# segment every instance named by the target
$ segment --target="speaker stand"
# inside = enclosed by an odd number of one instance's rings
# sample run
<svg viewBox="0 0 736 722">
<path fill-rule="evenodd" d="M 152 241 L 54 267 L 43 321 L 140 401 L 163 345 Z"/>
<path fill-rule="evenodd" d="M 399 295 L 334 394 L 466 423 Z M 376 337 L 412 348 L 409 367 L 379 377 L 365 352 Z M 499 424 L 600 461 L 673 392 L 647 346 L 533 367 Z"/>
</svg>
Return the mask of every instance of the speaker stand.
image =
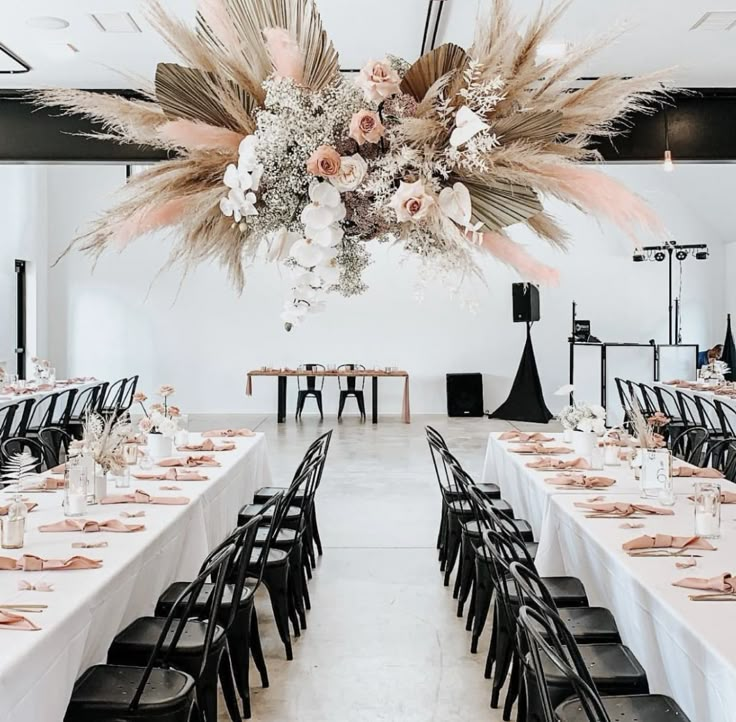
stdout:
<svg viewBox="0 0 736 722">
<path fill-rule="evenodd" d="M 544 399 L 531 338 L 531 324 L 527 322 L 526 340 L 522 356 L 512 388 L 506 401 L 487 417 L 516 421 L 546 423 L 554 417 L 547 407 Z"/>
</svg>

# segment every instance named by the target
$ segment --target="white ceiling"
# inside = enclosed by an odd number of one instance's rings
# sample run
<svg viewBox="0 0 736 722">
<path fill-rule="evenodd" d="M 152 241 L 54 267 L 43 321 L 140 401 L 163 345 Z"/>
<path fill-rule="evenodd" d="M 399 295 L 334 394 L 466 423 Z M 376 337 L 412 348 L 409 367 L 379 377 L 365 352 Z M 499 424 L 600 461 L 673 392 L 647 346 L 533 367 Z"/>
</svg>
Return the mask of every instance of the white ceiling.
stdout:
<svg viewBox="0 0 736 722">
<path fill-rule="evenodd" d="M 135 87 L 134 77 L 151 79 L 157 62 L 173 58 L 145 21 L 143 0 L 1 0 L 0 5 L 0 41 L 24 59 L 34 70 L 24 75 L 0 75 L 0 87 L 15 88 L 57 85 L 79 87 Z M 630 32 L 590 64 L 584 75 L 596 75 L 611 72 L 627 76 L 673 66 L 673 79 L 680 85 L 693 87 L 736 86 L 736 31 L 688 31 L 706 11 L 736 11 L 736 0 L 577 0 L 554 32 L 554 40 L 573 42 L 610 29 L 625 21 L 632 25 Z M 373 0 L 367 4 L 348 0 L 317 0 L 325 25 L 340 54 L 343 68 L 360 67 L 368 58 L 390 53 L 412 60 L 419 54 L 428 0 Z M 468 46 L 474 27 L 478 0 L 447 0 L 438 43 L 450 40 Z M 130 11 L 144 32 L 136 34 L 108 34 L 101 32 L 89 16 L 90 12 L 115 12 Z M 62 30 L 36 30 L 25 25 L 28 18 L 45 15 L 65 18 L 70 26 Z M 161 0 L 185 18 L 193 18 L 196 0 Z M 520 16 L 534 11 L 539 0 L 513 0 L 513 6 Z M 80 50 L 76 56 L 60 59 L 53 46 L 69 42 Z"/>
</svg>

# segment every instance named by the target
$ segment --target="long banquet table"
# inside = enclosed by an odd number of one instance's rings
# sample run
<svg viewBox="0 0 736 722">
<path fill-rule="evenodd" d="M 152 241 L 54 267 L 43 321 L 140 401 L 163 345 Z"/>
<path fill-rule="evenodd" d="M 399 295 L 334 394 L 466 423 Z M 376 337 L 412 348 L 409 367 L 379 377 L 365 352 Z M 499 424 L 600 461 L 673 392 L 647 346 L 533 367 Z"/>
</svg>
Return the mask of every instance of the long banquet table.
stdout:
<svg viewBox="0 0 736 722">
<path fill-rule="evenodd" d="M 236 450 L 213 453 L 222 466 L 197 469 L 209 477 L 208 481 L 142 481 L 131 478 L 130 490 L 107 489 L 109 494 L 131 493 L 138 488 L 158 496 L 186 496 L 191 500 L 185 506 L 138 504 L 90 506 L 84 518 L 101 521 L 115 518 L 125 522 L 144 522 L 145 531 L 126 533 L 38 532 L 38 526 L 63 520 L 62 493 L 27 493 L 26 498 L 40 505 L 27 516 L 25 548 L 18 550 L 0 550 L 2 556 L 18 557 L 25 553 L 47 558 L 64 559 L 77 554 L 104 561 L 99 569 L 32 572 L 0 571 L 0 604 L 48 604 L 44 613 L 25 615 L 41 627 L 41 631 L 0 630 L 4 643 L 0 647 L 0 722 L 61 722 L 76 678 L 90 665 L 105 661 L 107 649 L 116 633 L 138 616 L 152 614 L 158 596 L 173 580 L 193 578 L 205 556 L 236 524 L 238 510 L 253 497 L 254 490 L 271 482 L 265 437 L 261 433 L 253 437 L 230 439 L 236 443 Z M 19 591 L 19 580 L 53 583 L 53 592 Z M 72 542 L 109 542 L 106 548 L 72 549 Z M 121 512 L 145 510 L 145 517 L 127 520 L 120 517 Z M 182 491 L 160 491 L 165 484 L 179 486 Z M 0 502 L 7 504 L 11 497 L 6 492 Z"/>
<path fill-rule="evenodd" d="M 552 473 L 536 471 L 525 466 L 532 457 L 509 453 L 507 444 L 490 435 L 483 480 L 499 483 L 503 497 L 513 506 L 515 514 L 531 521 L 539 546 L 535 562 L 540 575 L 574 575 L 583 581 L 591 604 L 609 607 L 615 617 L 623 639 L 647 670 L 651 691 L 669 694 L 677 700 L 692 722 L 734 722 L 736 715 L 736 607 L 728 602 L 695 602 L 688 599 L 693 590 L 671 586 L 674 581 L 690 576 L 709 578 L 736 571 L 736 505 L 722 506 L 722 537 L 714 543 L 717 551 L 703 551 L 694 568 L 678 569 L 674 563 L 689 559 L 631 558 L 620 547 L 626 541 L 643 534 L 693 535 L 694 511 L 688 496 L 692 487 L 692 478 L 674 478 L 677 499 L 673 515 L 631 520 L 645 525 L 640 529 L 621 528 L 626 519 L 590 519 L 573 504 L 594 497 L 633 503 L 639 501 L 638 484 L 628 466 L 608 467 L 594 473 L 616 478 L 615 486 L 599 489 L 559 489 L 543 482 Z M 736 484 L 721 480 L 723 490 L 736 491 Z"/>
</svg>

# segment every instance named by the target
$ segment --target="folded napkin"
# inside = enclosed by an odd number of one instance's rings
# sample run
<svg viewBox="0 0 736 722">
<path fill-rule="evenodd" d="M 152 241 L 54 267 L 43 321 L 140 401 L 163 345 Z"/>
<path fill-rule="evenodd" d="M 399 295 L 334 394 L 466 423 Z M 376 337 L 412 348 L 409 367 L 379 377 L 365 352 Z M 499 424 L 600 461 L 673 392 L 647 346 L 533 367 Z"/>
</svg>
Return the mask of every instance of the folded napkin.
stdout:
<svg viewBox="0 0 736 722">
<path fill-rule="evenodd" d="M 573 452 L 573 449 L 563 446 L 557 447 L 545 446 L 540 443 L 531 443 L 527 444 L 519 444 L 518 446 L 510 447 L 509 451 L 513 453 L 526 454 L 568 454 Z"/>
<path fill-rule="evenodd" d="M 39 505 L 35 502 L 24 501 L 28 512 L 30 512 Z M 0 505 L 0 516 L 4 516 L 8 514 L 9 506 L 11 505 Z"/>
<path fill-rule="evenodd" d="M 77 532 L 94 533 L 103 531 L 118 532 L 123 533 L 141 531 L 145 529 L 145 525 L 141 524 L 125 524 L 118 520 L 112 519 L 104 521 L 88 520 L 77 518 L 69 518 L 55 523 L 39 526 L 39 532 Z"/>
<path fill-rule="evenodd" d="M 177 447 L 177 451 L 225 451 L 234 450 L 236 447 L 233 442 L 226 442 L 219 445 L 215 445 L 211 438 L 208 438 L 203 441 L 198 443 L 194 442 Z"/>
<path fill-rule="evenodd" d="M 736 594 L 736 579 L 729 573 L 724 573 L 718 576 L 709 579 L 705 578 L 690 577 L 682 579 L 673 583 L 674 586 L 707 591 L 713 591 Z"/>
<path fill-rule="evenodd" d="M 44 559 L 34 555 L 26 554 L 17 559 L 0 556 L 0 570 L 19 570 L 27 572 L 57 570 L 70 570 L 93 569 L 98 568 L 102 566 L 102 560 L 95 560 L 80 556 L 74 556 L 65 560 L 55 559 Z"/>
<path fill-rule="evenodd" d="M 502 433 L 499 438 L 499 440 L 506 441 L 517 441 L 522 443 L 535 442 L 543 443 L 544 442 L 550 442 L 554 440 L 553 438 L 542 433 L 538 432 L 507 431 Z"/>
<path fill-rule="evenodd" d="M 246 428 L 239 429 L 219 429 L 202 432 L 202 437 L 225 437 L 229 438 L 236 437 L 250 437 L 255 436 L 255 432 Z"/>
<path fill-rule="evenodd" d="M 565 460 L 546 457 L 530 462 L 525 465 L 529 468 L 540 470 L 556 470 L 589 469 L 590 465 L 588 461 L 580 457 L 570 460 Z"/>
<path fill-rule="evenodd" d="M 40 581 L 35 583 L 24 580 L 18 580 L 18 590 L 23 591 L 30 591 L 49 592 L 53 591 L 53 585 L 46 582 Z"/>
<path fill-rule="evenodd" d="M 197 471 L 188 470 L 176 468 L 170 468 L 163 472 L 147 472 L 141 471 L 132 473 L 132 476 L 138 480 L 181 481 L 199 481 L 208 480 L 209 477 Z"/>
<path fill-rule="evenodd" d="M 653 548 L 657 549 L 662 548 L 713 550 L 716 549 L 707 540 L 697 536 L 675 536 L 664 534 L 657 534 L 653 536 L 647 535 L 641 536 L 624 543 L 621 547 L 625 550 L 633 550 Z"/>
<path fill-rule="evenodd" d="M 182 489 L 183 488 L 177 486 L 171 485 L 163 485 L 159 487 L 160 492 L 161 491 L 181 491 Z"/>
<path fill-rule="evenodd" d="M 191 455 L 184 457 L 168 457 L 157 461 L 157 466 L 170 467 L 202 467 L 200 466 L 213 467 L 220 466 L 220 462 L 216 461 L 213 456 L 203 455 L 196 456 Z"/>
<path fill-rule="evenodd" d="M 0 629 L 10 629 L 24 631 L 35 631 L 41 628 L 25 617 L 6 610 L 0 610 Z"/>
<path fill-rule="evenodd" d="M 104 548 L 109 546 L 109 543 L 106 541 L 101 541 L 99 542 L 76 542 L 71 544 L 72 548 L 83 548 L 87 549 L 92 548 Z"/>
<path fill-rule="evenodd" d="M 146 504 L 177 505 L 184 505 L 189 503 L 189 497 L 155 497 L 142 490 L 137 490 L 133 493 L 124 495 L 116 495 L 105 497 L 99 502 L 102 504 L 114 504 L 131 503 Z"/>
<path fill-rule="evenodd" d="M 126 518 L 137 518 L 144 517 L 146 514 L 145 510 L 138 510 L 140 511 L 130 512 L 124 511 L 120 513 L 120 516 Z"/>
<path fill-rule="evenodd" d="M 708 467 L 704 468 L 685 466 L 677 466 L 672 469 L 672 477 L 685 477 L 708 478 L 719 479 L 723 478 L 723 474 L 719 470 Z"/>
<path fill-rule="evenodd" d="M 584 502 L 575 502 L 573 506 L 583 509 L 599 513 L 619 516 L 624 517 L 639 513 L 657 515 L 673 515 L 674 511 L 670 509 L 652 506 L 644 504 L 620 502 L 607 503 L 603 502 L 592 503 Z"/>
<path fill-rule="evenodd" d="M 607 477 L 597 476 L 589 476 L 581 474 L 562 474 L 557 476 L 545 479 L 545 482 L 555 486 L 587 488 L 591 489 L 608 487 L 615 484 L 615 480 Z"/>
</svg>

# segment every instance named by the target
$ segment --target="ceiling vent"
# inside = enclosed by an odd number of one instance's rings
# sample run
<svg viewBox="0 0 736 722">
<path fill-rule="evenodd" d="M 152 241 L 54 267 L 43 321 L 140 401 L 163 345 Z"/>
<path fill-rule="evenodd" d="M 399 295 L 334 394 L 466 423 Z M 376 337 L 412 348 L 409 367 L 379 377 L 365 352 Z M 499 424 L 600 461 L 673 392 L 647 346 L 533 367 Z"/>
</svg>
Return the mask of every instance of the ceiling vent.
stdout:
<svg viewBox="0 0 736 722">
<path fill-rule="evenodd" d="M 691 30 L 726 31 L 733 29 L 736 25 L 736 11 L 711 11 L 704 14 L 691 28 Z"/>
<path fill-rule="evenodd" d="M 113 33 L 141 33 L 141 29 L 129 12 L 119 12 L 117 13 L 92 13 L 90 16 L 102 32 Z"/>
</svg>

